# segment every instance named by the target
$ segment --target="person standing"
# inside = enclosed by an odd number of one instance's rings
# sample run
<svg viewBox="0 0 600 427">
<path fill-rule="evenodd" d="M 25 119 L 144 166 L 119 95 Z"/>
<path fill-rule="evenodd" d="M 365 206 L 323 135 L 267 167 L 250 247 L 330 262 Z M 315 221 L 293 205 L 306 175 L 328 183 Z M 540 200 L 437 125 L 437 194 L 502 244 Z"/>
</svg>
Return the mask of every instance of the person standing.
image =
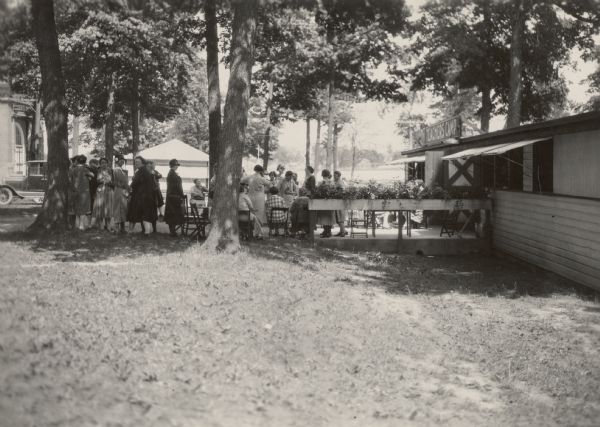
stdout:
<svg viewBox="0 0 600 427">
<path fill-rule="evenodd" d="M 346 214 L 346 210 L 336 210 L 335 212 L 336 222 L 339 226 L 340 230 L 336 237 L 344 237 L 348 234 L 345 229 Z M 346 183 L 343 179 L 340 171 L 334 171 L 333 178 L 333 185 L 335 189 L 343 191 L 346 187 Z"/>
<path fill-rule="evenodd" d="M 323 238 L 328 238 L 332 236 L 331 229 L 336 222 L 335 211 L 327 210 L 318 210 L 317 213 L 317 218 L 316 223 L 323 226 L 323 231 L 320 236 Z M 319 188 L 329 188 L 333 186 L 331 173 L 328 169 L 324 169 L 321 174 L 323 179 L 321 183 L 319 184 Z"/>
<path fill-rule="evenodd" d="M 124 157 L 120 154 L 115 155 L 116 165 L 113 171 L 113 176 L 112 211 L 111 216 L 113 224 L 113 231 L 119 231 L 122 233 L 126 233 L 125 226 L 125 222 L 127 218 L 127 208 L 129 193 L 129 187 L 127 173 L 123 168 L 125 161 Z"/>
<path fill-rule="evenodd" d="M 101 158 L 100 161 L 96 176 L 96 181 L 97 185 L 92 214 L 92 224 L 96 224 L 100 230 L 112 227 L 111 223 L 113 194 L 113 180 L 112 171 L 108 166 L 108 160 L 105 158 Z"/>
<path fill-rule="evenodd" d="M 306 178 L 303 186 L 305 189 L 307 193 L 307 197 L 312 198 L 316 190 L 316 179 L 314 175 L 314 168 L 311 166 L 307 166 L 306 169 Z"/>
<path fill-rule="evenodd" d="M 99 185 L 97 178 L 98 178 L 99 162 L 97 159 L 91 159 L 88 164 L 88 168 L 92 174 L 92 178 L 90 180 L 90 211 L 93 212 L 93 208 L 94 206 L 97 189 Z M 93 222 L 93 215 L 91 219 Z"/>
<path fill-rule="evenodd" d="M 248 185 L 248 195 L 251 201 L 257 217 L 261 224 L 266 224 L 265 201 L 266 203 L 266 192 L 272 185 L 271 181 L 264 176 L 264 168 L 260 165 L 256 165 L 254 168 L 254 174 L 243 179 L 241 182 Z"/>
<path fill-rule="evenodd" d="M 176 172 L 179 166 L 179 162 L 175 159 L 169 161 L 170 170 L 167 176 L 167 190 L 166 197 L 165 214 L 164 218 L 169 227 L 170 235 L 176 237 L 177 236 L 176 227 L 182 225 L 185 219 L 183 206 L 184 198 L 184 194 L 182 186 L 182 179 Z"/>
<path fill-rule="evenodd" d="M 130 224 L 130 230 L 134 229 L 136 223 L 141 223 L 143 235 L 150 235 L 152 228 L 152 223 L 157 220 L 157 213 L 155 197 L 155 180 L 151 173 L 147 169 L 145 160 L 140 155 L 134 158 L 134 166 L 135 170 L 131 185 L 131 198 L 128 211 L 127 218 Z"/>
<path fill-rule="evenodd" d="M 279 186 L 279 193 L 286 203 L 286 207 L 290 207 L 294 200 L 298 195 L 298 188 L 296 184 L 293 179 L 293 172 L 288 170 L 285 174 L 285 178 L 282 180 Z"/>
<path fill-rule="evenodd" d="M 155 170 L 155 166 L 153 161 L 147 161 L 146 166 L 148 170 L 151 174 L 154 179 L 154 183 L 155 203 L 157 211 L 157 217 L 163 216 L 161 210 L 165 203 L 162 194 L 160 187 L 160 179 L 162 179 L 162 174 Z M 156 224 L 156 220 L 152 222 L 152 226 L 153 234 L 157 232 Z"/>
<path fill-rule="evenodd" d="M 83 155 L 79 155 L 77 158 L 77 163 L 73 171 L 73 186 L 75 190 L 76 198 L 74 208 L 76 218 L 75 227 L 81 231 L 84 231 L 87 227 L 87 215 L 91 212 L 90 189 L 90 181 L 93 177 L 92 173 L 86 165 L 87 158 Z"/>
</svg>

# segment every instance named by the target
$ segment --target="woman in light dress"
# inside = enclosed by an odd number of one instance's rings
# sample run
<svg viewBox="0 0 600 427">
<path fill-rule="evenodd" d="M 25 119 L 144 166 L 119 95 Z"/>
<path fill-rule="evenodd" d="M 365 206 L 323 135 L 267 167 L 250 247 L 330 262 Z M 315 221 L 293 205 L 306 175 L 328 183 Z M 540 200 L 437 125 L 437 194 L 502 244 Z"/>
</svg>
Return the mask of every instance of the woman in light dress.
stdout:
<svg viewBox="0 0 600 427">
<path fill-rule="evenodd" d="M 266 200 L 266 193 L 272 185 L 271 181 L 264 176 L 264 170 L 262 166 L 256 165 L 254 168 L 254 174 L 243 178 L 241 182 L 248 186 L 248 196 L 252 203 L 256 216 L 262 225 L 267 223 L 265 204 Z"/>
<path fill-rule="evenodd" d="M 99 162 L 100 165 L 96 175 L 97 185 L 96 194 L 92 214 L 92 224 L 97 225 L 100 230 L 104 229 L 108 229 L 112 227 L 111 223 L 113 198 L 113 190 L 114 186 L 113 181 L 112 171 L 108 166 L 108 160 L 105 158 L 101 158 Z"/>
</svg>

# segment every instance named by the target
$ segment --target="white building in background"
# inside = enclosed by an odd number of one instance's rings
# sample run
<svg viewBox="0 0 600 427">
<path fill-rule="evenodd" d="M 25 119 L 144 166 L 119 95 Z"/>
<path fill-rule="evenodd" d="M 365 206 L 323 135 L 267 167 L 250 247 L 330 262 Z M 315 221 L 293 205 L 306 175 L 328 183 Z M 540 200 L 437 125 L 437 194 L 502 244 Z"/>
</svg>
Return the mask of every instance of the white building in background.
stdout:
<svg viewBox="0 0 600 427">
<path fill-rule="evenodd" d="M 205 185 L 208 186 L 209 172 L 209 155 L 177 139 L 174 139 L 141 151 L 137 154 L 148 160 L 154 162 L 156 170 L 164 176 L 160 183 L 162 192 L 166 192 L 166 177 L 169 171 L 169 161 L 176 158 L 180 164 L 177 172 L 182 179 L 183 188 L 185 193 L 188 193 L 195 179 L 202 179 Z M 128 176 L 133 178 L 133 168 L 132 155 L 127 156 L 127 163 Z"/>
</svg>

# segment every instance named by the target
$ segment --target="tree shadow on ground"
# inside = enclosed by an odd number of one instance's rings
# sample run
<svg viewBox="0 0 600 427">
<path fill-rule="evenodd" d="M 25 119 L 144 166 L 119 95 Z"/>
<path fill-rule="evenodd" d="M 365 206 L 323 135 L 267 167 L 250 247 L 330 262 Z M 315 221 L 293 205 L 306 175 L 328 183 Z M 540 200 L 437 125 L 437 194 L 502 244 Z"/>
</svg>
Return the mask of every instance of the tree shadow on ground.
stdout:
<svg viewBox="0 0 600 427">
<path fill-rule="evenodd" d="M 338 276 L 335 281 L 381 287 L 391 294 L 426 294 L 433 295 L 453 292 L 465 294 L 478 294 L 492 297 L 497 296 L 514 299 L 524 296 L 546 297 L 575 294 L 582 299 L 594 301 L 600 300 L 600 293 L 590 288 L 581 285 L 542 269 L 507 256 L 477 254 L 450 256 L 435 256 L 383 254 L 372 252 L 358 253 L 346 252 L 313 246 L 310 242 L 279 238 L 262 241 L 251 241 L 246 244 L 253 255 L 269 259 L 275 259 L 314 269 L 317 263 L 345 263 L 349 265 L 348 271 Z M 319 268 L 328 268 L 322 264 Z"/>
<path fill-rule="evenodd" d="M 84 232 L 70 231 L 60 234 L 56 233 L 42 234 L 27 231 L 25 232 L 13 232 L 0 234 L 0 241 L 11 242 L 22 245 L 28 245 L 35 253 L 47 253 L 52 257 L 50 261 L 63 262 L 96 262 L 106 260 L 110 258 L 119 257 L 131 260 L 144 255 L 159 255 L 183 252 L 196 242 L 184 237 L 174 238 L 164 233 L 158 233 L 145 237 L 140 232 L 125 234 L 115 234 L 104 231 L 88 231 Z"/>
</svg>

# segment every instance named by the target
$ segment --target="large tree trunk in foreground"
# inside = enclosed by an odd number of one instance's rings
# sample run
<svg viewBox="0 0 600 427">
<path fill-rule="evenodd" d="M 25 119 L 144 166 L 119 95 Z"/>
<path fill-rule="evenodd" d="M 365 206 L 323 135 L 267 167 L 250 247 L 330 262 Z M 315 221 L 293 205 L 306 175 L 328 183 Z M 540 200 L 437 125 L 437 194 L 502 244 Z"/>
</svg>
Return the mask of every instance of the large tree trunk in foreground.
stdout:
<svg viewBox="0 0 600 427">
<path fill-rule="evenodd" d="M 115 117 L 115 103 L 114 99 L 115 93 L 115 76 L 113 72 L 110 84 L 107 103 L 107 114 L 104 128 L 105 150 L 105 156 L 108 160 L 109 164 L 112 164 L 113 157 L 114 151 L 114 139 Z"/>
<path fill-rule="evenodd" d="M 218 154 L 219 141 L 221 130 L 221 102 L 219 77 L 218 40 L 216 10 L 216 0 L 206 0 L 204 9 L 206 24 L 207 62 L 208 93 L 209 133 L 209 170 L 210 178 L 214 177 Z"/>
<path fill-rule="evenodd" d="M 307 115 L 306 120 L 306 139 L 305 160 L 305 167 L 309 166 L 310 164 L 310 151 L 311 147 L 310 130 L 310 119 Z"/>
<path fill-rule="evenodd" d="M 228 251 L 236 251 L 239 247 L 238 204 L 239 183 L 241 176 L 243 148 L 248 115 L 252 67 L 254 56 L 254 41 L 258 0 L 236 0 L 233 5 L 234 15 L 232 29 L 231 62 L 230 75 L 224 113 L 224 120 L 219 150 L 213 208 L 211 217 L 212 226 L 204 247 L 209 250 Z"/>
<path fill-rule="evenodd" d="M 31 228 L 59 231 L 66 229 L 68 216 L 67 203 L 69 183 L 68 176 L 69 163 L 68 152 L 68 111 L 65 100 L 65 89 L 54 17 L 53 0 L 33 0 L 31 10 L 42 79 L 41 89 L 43 104 L 43 113 L 47 129 L 48 141 L 48 161 L 47 165 L 48 183 L 48 188 L 45 195 L 42 210 Z"/>
<path fill-rule="evenodd" d="M 524 0 L 516 0 L 513 22 L 513 28 L 510 55 L 511 53 L 511 62 L 509 88 L 509 98 L 507 124 L 508 128 L 519 126 L 521 121 L 522 97 L 523 84 L 522 80 L 524 31 L 526 18 Z"/>
<path fill-rule="evenodd" d="M 132 133 L 132 152 L 134 156 L 138 153 L 140 144 L 140 133 L 139 124 L 140 126 L 139 91 L 137 83 L 134 88 L 131 107 Z"/>
<path fill-rule="evenodd" d="M 268 165 L 270 154 L 270 138 L 272 126 L 271 124 L 272 106 L 272 101 L 274 86 L 274 81 L 270 80 L 269 84 L 267 104 L 266 107 L 266 120 L 267 126 L 263 140 L 263 167 L 265 171 L 268 169 Z"/>
<path fill-rule="evenodd" d="M 325 169 L 331 169 L 332 165 L 332 147 L 333 143 L 334 121 L 334 105 L 333 107 L 334 99 L 333 93 L 334 87 L 334 79 L 332 75 L 328 84 L 328 123 L 326 149 L 326 158 Z"/>
</svg>

